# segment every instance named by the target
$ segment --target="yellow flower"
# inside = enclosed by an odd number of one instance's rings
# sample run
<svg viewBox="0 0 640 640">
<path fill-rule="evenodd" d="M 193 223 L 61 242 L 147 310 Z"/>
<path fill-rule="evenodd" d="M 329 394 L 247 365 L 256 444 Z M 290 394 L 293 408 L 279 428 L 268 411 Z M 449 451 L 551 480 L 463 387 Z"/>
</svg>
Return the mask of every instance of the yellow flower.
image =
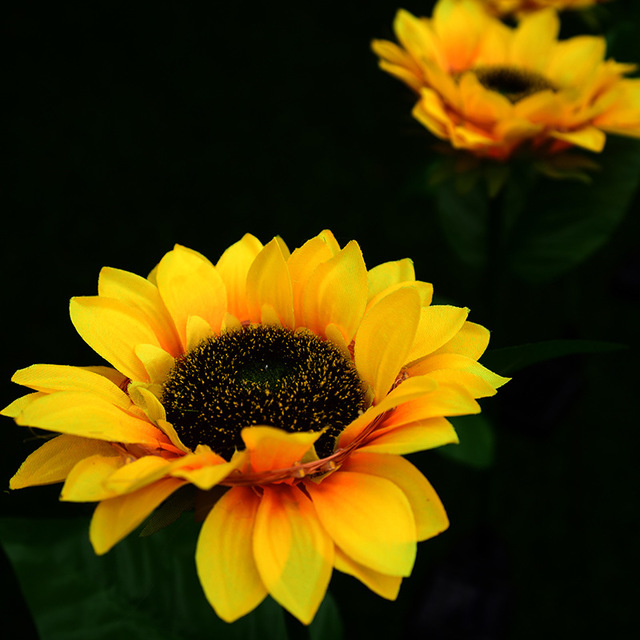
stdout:
<svg viewBox="0 0 640 640">
<path fill-rule="evenodd" d="M 97 554 L 105 553 L 140 524 L 177 489 L 192 485 L 203 503 L 215 503 L 204 520 L 196 550 L 197 569 L 206 596 L 222 620 L 232 621 L 254 609 L 268 594 L 303 622 L 310 623 L 324 596 L 333 568 L 352 575 L 385 598 L 396 599 L 402 578 L 411 574 L 418 542 L 436 535 L 449 526 L 445 512 L 430 483 L 401 455 L 458 441 L 446 417 L 480 412 L 476 398 L 490 396 L 506 381 L 476 362 L 488 344 L 489 331 L 467 320 L 468 309 L 431 304 L 432 285 L 416 280 L 411 260 L 405 259 L 367 269 L 359 246 L 354 240 L 342 248 L 327 230 L 291 253 L 279 237 L 264 246 L 249 233 L 225 251 L 215 265 L 201 254 L 177 244 L 146 278 L 107 266 L 101 270 L 97 296 L 72 298 L 70 318 L 83 339 L 112 366 L 81 367 L 39 364 L 17 371 L 12 380 L 33 390 L 3 410 L 19 424 L 59 433 L 27 458 L 9 484 L 13 489 L 64 481 L 61 500 L 99 503 L 90 524 L 90 540 Z"/>
<path fill-rule="evenodd" d="M 547 8 L 551 8 L 558 11 L 565 10 L 574 10 L 586 8 L 609 0 L 482 0 L 487 9 L 495 14 L 502 16 L 512 14 L 523 15 L 527 13 Z"/>
<path fill-rule="evenodd" d="M 586 35 L 558 42 L 559 21 L 556 13 L 549 9 L 526 15 L 514 29 L 486 12 L 483 6 L 474 0 L 439 0 L 431 19 L 415 17 L 403 9 L 398 12 L 393 26 L 401 46 L 387 41 L 373 41 L 373 49 L 380 58 L 381 68 L 399 78 L 417 92 L 419 98 L 412 115 L 436 136 L 450 142 L 455 148 L 468 150 L 477 155 L 503 160 L 510 156 L 525 143 L 539 152 L 554 153 L 575 145 L 597 153 L 605 147 L 605 132 L 640 137 L 640 79 L 623 78 L 636 66 L 604 59 L 605 39 Z"/>
</svg>

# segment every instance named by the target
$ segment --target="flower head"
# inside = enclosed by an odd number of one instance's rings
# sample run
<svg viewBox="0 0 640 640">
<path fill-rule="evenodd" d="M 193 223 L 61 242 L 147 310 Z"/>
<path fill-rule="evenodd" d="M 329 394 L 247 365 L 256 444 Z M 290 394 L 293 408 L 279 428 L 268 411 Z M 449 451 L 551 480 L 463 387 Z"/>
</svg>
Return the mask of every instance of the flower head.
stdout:
<svg viewBox="0 0 640 640">
<path fill-rule="evenodd" d="M 411 573 L 418 541 L 437 535 L 448 526 L 446 514 L 430 483 L 401 455 L 458 441 L 446 417 L 479 412 L 476 398 L 492 395 L 505 380 L 476 362 L 490 340 L 488 330 L 467 320 L 468 309 L 431 304 L 432 285 L 416 280 L 408 258 L 367 269 L 356 241 L 341 248 L 328 230 L 291 252 L 279 237 L 264 245 L 248 234 L 226 250 L 215 265 L 197 252 L 178 245 L 165 255 L 147 279 L 112 267 L 101 270 L 97 296 L 71 299 L 71 320 L 84 340 L 112 366 L 83 367 L 39 364 L 17 371 L 12 380 L 33 390 L 2 411 L 18 424 L 59 433 L 30 455 L 10 482 L 13 489 L 64 481 L 61 500 L 98 503 L 89 529 L 95 553 L 104 554 L 181 488 L 190 487 L 207 508 L 196 551 L 197 570 L 206 596 L 220 617 L 230 622 L 254 609 L 268 594 L 301 620 L 309 624 L 322 600 L 334 568 L 354 576 L 383 597 L 395 599 L 402 579 Z"/>
<path fill-rule="evenodd" d="M 439 0 L 431 18 L 417 18 L 403 9 L 398 12 L 393 26 L 401 46 L 388 41 L 374 40 L 373 49 L 380 58 L 380 67 L 408 84 L 419 96 L 412 115 L 437 137 L 449 141 L 454 148 L 468 150 L 477 155 L 504 160 L 525 145 L 544 154 L 562 151 L 573 145 L 599 153 L 605 144 L 605 132 L 640 137 L 640 80 L 622 77 L 635 69 L 634 65 L 605 60 L 605 39 L 586 35 L 558 42 L 559 21 L 556 13 L 549 8 L 524 16 L 516 27 L 511 28 L 492 15 L 476 0 Z"/>
</svg>

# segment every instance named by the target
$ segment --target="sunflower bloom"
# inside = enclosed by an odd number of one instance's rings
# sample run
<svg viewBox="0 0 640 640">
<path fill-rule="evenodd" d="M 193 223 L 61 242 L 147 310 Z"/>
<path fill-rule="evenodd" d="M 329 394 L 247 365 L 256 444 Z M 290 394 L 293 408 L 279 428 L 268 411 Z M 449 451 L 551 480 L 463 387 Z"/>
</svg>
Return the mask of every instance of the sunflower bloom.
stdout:
<svg viewBox="0 0 640 640">
<path fill-rule="evenodd" d="M 417 18 L 403 9 L 397 13 L 393 27 L 401 47 L 389 41 L 375 40 L 372 45 L 382 69 L 399 78 L 419 95 L 412 115 L 438 138 L 449 141 L 454 148 L 467 150 L 479 156 L 505 160 L 526 143 L 541 154 L 554 153 L 574 146 L 597 152 L 603 149 L 607 133 L 640 137 L 640 80 L 622 77 L 637 67 L 605 59 L 605 39 L 586 35 L 558 42 L 559 20 L 555 11 L 548 9 L 526 15 L 513 29 L 489 14 L 477 0 L 439 0 L 431 18 Z"/>
<path fill-rule="evenodd" d="M 304 623 L 310 623 L 324 596 L 334 568 L 355 577 L 384 598 L 395 599 L 403 577 L 411 575 L 417 542 L 435 536 L 449 526 L 444 509 L 431 484 L 402 455 L 458 441 L 446 417 L 480 412 L 476 398 L 491 396 L 506 380 L 477 363 L 489 340 L 488 330 L 467 320 L 468 309 L 431 304 L 432 285 L 416 280 L 411 260 L 405 259 L 367 269 L 359 246 L 354 240 L 342 248 L 328 230 L 291 252 L 278 236 L 265 245 L 249 233 L 226 250 L 215 265 L 199 253 L 179 245 L 165 255 L 147 279 L 112 267 L 101 270 L 97 296 L 72 298 L 70 316 L 79 334 L 110 366 L 83 367 L 39 364 L 17 371 L 12 380 L 33 390 L 3 410 L 19 424 L 58 433 L 29 456 L 10 482 L 11 489 L 62 482 L 61 500 L 98 503 L 90 525 L 90 539 L 96 554 L 104 554 L 137 527 L 179 489 L 191 487 L 198 503 L 207 505 L 195 555 L 198 574 L 206 597 L 221 618 L 230 622 L 253 610 L 268 594 Z"/>
<path fill-rule="evenodd" d="M 497 15 L 503 16 L 514 14 L 521 15 L 547 8 L 555 9 L 555 11 L 584 9 L 609 0 L 481 0 L 487 9 Z"/>
</svg>

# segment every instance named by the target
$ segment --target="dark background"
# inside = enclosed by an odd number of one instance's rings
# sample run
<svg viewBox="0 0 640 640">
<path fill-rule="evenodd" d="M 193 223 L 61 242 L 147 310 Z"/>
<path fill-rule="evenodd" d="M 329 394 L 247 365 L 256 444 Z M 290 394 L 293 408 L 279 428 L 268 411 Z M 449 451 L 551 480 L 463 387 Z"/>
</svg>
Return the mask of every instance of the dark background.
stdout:
<svg viewBox="0 0 640 640">
<path fill-rule="evenodd" d="M 489 314 L 472 270 L 459 262 L 442 237 L 432 198 L 414 189 L 433 153 L 430 136 L 409 116 L 414 97 L 405 87 L 379 70 L 368 45 L 372 37 L 392 38 L 391 22 L 398 5 L 391 2 L 259 3 L 136 3 L 114 2 L 18 4 L 3 8 L 3 39 L 9 45 L 4 74 L 9 111 L 5 118 L 8 155 L 4 172 L 4 241 L 0 259 L 3 311 L 2 405 L 6 405 L 21 392 L 8 381 L 14 370 L 33 363 L 94 364 L 98 359 L 76 334 L 68 318 L 68 298 L 96 293 L 98 271 L 104 264 L 145 274 L 176 241 L 216 259 L 227 246 L 249 231 L 265 242 L 278 233 L 294 248 L 324 228 L 331 228 L 342 245 L 353 237 L 360 242 L 368 265 L 409 256 L 414 260 L 418 278 L 435 283 L 436 294 L 471 309 L 471 320 L 488 323 Z M 552 631 L 562 637 L 624 637 L 636 624 L 638 407 L 637 327 L 640 323 L 639 213 L 637 198 L 609 243 L 573 272 L 539 285 L 516 283 L 505 294 L 507 311 L 493 335 L 492 346 L 500 347 L 553 338 L 578 338 L 621 342 L 630 348 L 613 354 L 565 358 L 524 370 L 495 398 L 482 403 L 497 422 L 495 464 L 488 470 L 469 468 L 430 452 L 412 457 L 439 491 L 453 524 L 446 534 L 420 545 L 418 563 L 395 605 L 381 600 L 350 579 L 337 575 L 332 586 L 350 638 L 357 632 L 372 638 L 538 639 Z M 617 0 L 600 16 L 612 37 L 609 53 L 619 61 L 638 61 L 639 4 Z M 64 517 L 91 511 L 56 502 L 57 486 L 0 494 L 2 516 Z M 3 487 L 35 444 L 5 418 L 0 459 Z M 27 638 L 33 629 L 10 568 L 4 563 L 1 576 L 10 589 L 2 619 L 15 621 Z M 592 27 L 566 14 L 563 29 L 585 32 Z M 432 2 L 403 4 L 417 14 L 429 15 Z"/>
</svg>

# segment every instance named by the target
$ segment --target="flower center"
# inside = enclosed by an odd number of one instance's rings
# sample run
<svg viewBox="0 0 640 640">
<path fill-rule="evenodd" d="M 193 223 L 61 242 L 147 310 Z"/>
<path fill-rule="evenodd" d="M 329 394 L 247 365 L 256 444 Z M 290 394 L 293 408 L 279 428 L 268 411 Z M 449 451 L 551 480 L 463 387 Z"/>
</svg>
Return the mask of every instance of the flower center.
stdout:
<svg viewBox="0 0 640 640">
<path fill-rule="evenodd" d="M 499 93 L 507 98 L 510 102 L 515 103 L 532 94 L 546 90 L 556 91 L 558 89 L 546 78 L 537 72 L 504 65 L 489 65 L 476 67 L 472 71 L 485 88 Z"/>
<path fill-rule="evenodd" d="M 162 400 L 167 416 L 183 442 L 193 450 L 198 444 L 208 444 L 213 451 L 229 460 L 235 449 L 244 449 L 241 428 L 253 425 L 274 426 L 290 432 L 325 431 L 315 443 L 316 451 L 321 458 L 333 454 L 336 437 L 365 407 L 365 389 L 351 361 L 336 347 L 305 330 L 296 331 L 260 325 L 229 332 L 207 339 L 177 361 L 164 384 Z"/>
</svg>

